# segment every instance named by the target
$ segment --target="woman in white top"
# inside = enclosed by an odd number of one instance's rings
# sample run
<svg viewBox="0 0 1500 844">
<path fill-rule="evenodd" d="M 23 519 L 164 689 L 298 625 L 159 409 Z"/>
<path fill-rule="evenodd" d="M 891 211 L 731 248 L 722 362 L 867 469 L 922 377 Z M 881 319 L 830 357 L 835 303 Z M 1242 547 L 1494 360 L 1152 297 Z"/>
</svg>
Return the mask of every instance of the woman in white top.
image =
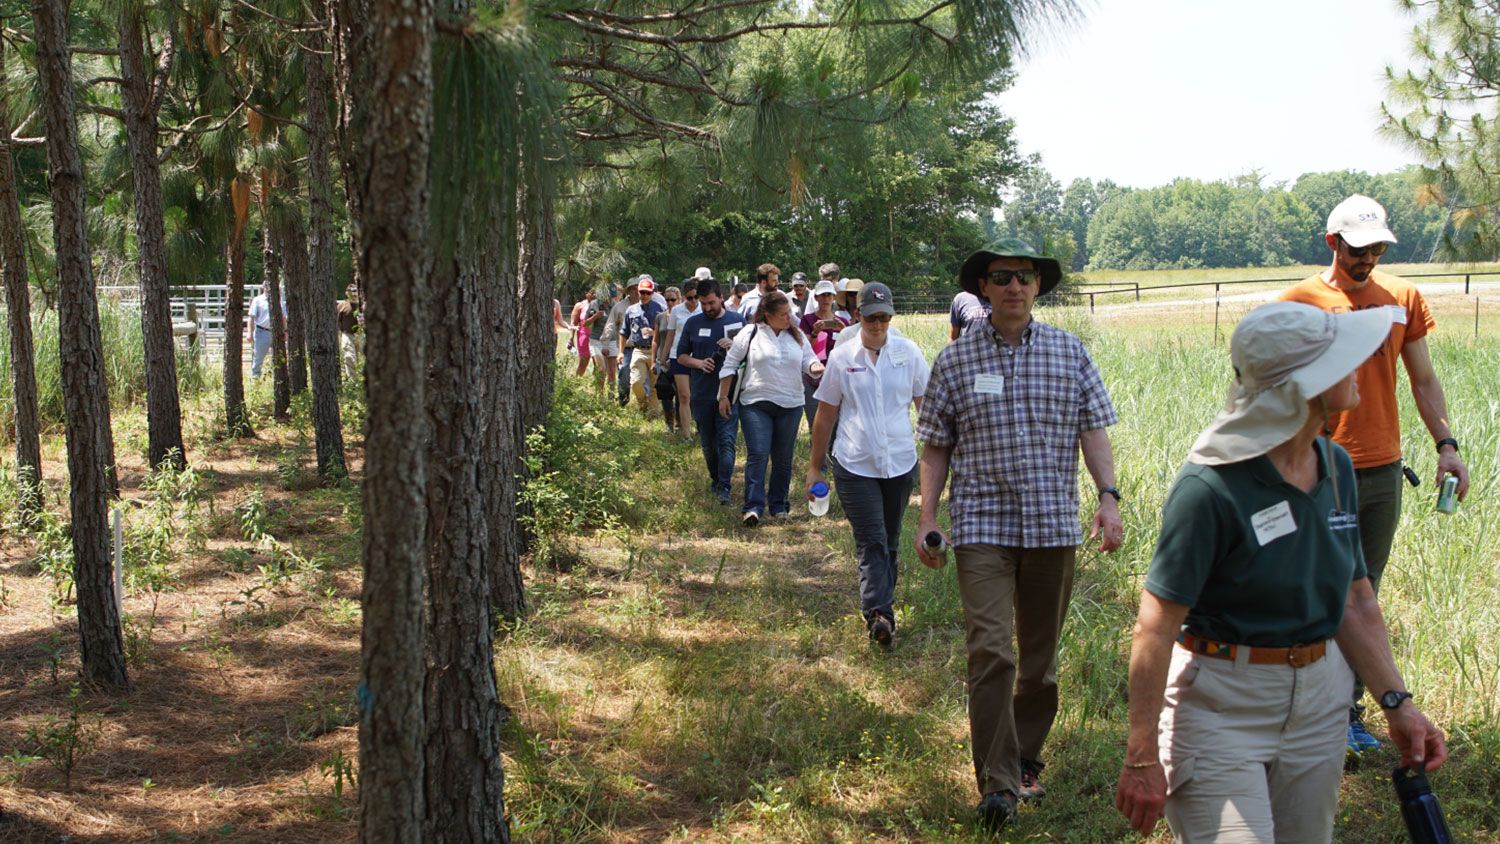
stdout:
<svg viewBox="0 0 1500 844">
<path fill-rule="evenodd" d="M 826 370 L 815 396 L 819 404 L 814 423 L 807 487 L 825 479 L 822 470 L 832 429 L 838 424 L 834 471 L 836 488 L 854 534 L 858 562 L 862 611 L 871 640 L 889 649 L 895 632 L 893 604 L 902 523 L 912 490 L 917 456 L 910 409 L 915 405 L 919 410 L 931 369 L 916 343 L 892 333 L 890 327 L 894 312 L 891 290 L 884 284 L 870 282 L 859 291 L 857 312 L 861 314 L 857 342 L 840 342 L 829 356 Z"/>
<path fill-rule="evenodd" d="M 755 312 L 752 324 L 743 328 L 734 339 L 719 374 L 719 413 L 724 418 L 730 417 L 730 391 L 741 361 L 745 361 L 739 398 L 740 417 L 746 443 L 744 525 L 754 527 L 768 512 L 771 517 L 786 517 L 790 511 L 789 495 L 792 457 L 804 403 L 802 373 L 818 378 L 825 368 L 817 359 L 808 340 L 794 324 L 788 296 L 778 290 L 766 294 Z M 770 483 L 766 483 L 767 460 L 771 463 Z"/>
</svg>

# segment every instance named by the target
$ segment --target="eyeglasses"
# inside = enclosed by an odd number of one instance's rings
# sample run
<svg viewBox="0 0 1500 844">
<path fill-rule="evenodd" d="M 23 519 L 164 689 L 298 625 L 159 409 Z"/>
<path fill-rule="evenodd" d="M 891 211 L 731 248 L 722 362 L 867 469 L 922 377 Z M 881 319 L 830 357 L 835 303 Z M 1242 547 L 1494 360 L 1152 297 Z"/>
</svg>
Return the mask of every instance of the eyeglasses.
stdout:
<svg viewBox="0 0 1500 844">
<path fill-rule="evenodd" d="M 674 303 L 680 300 L 676 297 L 668 296 L 670 297 L 666 297 L 666 301 L 669 303 Z"/>
<path fill-rule="evenodd" d="M 1340 240 L 1344 242 L 1345 247 L 1349 255 L 1353 257 L 1360 258 L 1370 255 L 1377 257 L 1382 256 L 1387 251 L 1389 244 L 1383 242 L 1379 242 L 1362 247 L 1353 247 L 1340 236 Z"/>
<path fill-rule="evenodd" d="M 1037 272 L 1031 269 L 1021 270 L 1002 270 L 991 271 L 986 277 L 993 283 L 1002 287 L 1007 286 L 1014 280 L 1024 287 L 1033 284 L 1037 278 Z"/>
<path fill-rule="evenodd" d="M 684 301 L 689 302 L 693 302 L 698 301 L 698 296 L 687 296 Z"/>
<path fill-rule="evenodd" d="M 880 313 L 875 314 L 867 314 L 863 316 L 863 320 L 868 322 L 883 323 L 891 322 L 892 314 Z"/>
</svg>

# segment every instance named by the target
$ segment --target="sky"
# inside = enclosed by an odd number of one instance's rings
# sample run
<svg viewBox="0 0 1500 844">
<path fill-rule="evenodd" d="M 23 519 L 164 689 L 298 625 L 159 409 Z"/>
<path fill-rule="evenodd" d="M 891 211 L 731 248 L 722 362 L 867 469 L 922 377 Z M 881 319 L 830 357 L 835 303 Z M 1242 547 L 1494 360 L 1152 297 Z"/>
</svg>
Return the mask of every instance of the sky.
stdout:
<svg viewBox="0 0 1500 844">
<path fill-rule="evenodd" d="M 1416 20 L 1399 11 L 1394 0 L 1083 0 L 1083 19 L 1033 36 L 1012 88 L 998 96 L 1003 109 L 1016 123 L 1015 135 L 1024 154 L 1039 153 L 1047 170 L 1065 185 L 1075 177 L 1106 178 L 1130 187 L 1151 187 L 1183 176 L 1212 181 L 1256 170 L 1275 181 L 1292 181 L 1303 172 L 1350 169 L 1384 173 L 1417 161 L 1410 152 L 1378 135 L 1380 104 L 1385 96 L 1384 67 L 1410 67 L 1409 36 Z"/>
</svg>

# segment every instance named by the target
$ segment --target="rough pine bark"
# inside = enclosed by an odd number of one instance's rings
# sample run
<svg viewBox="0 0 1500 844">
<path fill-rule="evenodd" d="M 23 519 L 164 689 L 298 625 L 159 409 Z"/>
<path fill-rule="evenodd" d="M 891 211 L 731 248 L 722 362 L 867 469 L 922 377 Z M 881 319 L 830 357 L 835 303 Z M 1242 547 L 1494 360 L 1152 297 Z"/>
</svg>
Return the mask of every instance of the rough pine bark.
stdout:
<svg viewBox="0 0 1500 844">
<path fill-rule="evenodd" d="M 485 484 L 492 491 L 488 498 L 488 523 L 492 539 L 490 578 L 491 600 L 496 612 L 508 619 L 517 619 L 525 613 L 524 583 L 520 567 L 521 539 L 518 523 L 518 494 L 520 479 L 522 444 L 519 438 L 521 411 L 517 389 L 519 358 L 518 354 L 516 260 L 505 260 L 499 268 L 499 277 L 487 298 L 486 367 L 482 383 L 490 416 L 485 457 Z"/>
<path fill-rule="evenodd" d="M 346 57 L 367 47 L 361 42 L 369 36 L 370 27 L 357 25 L 373 14 L 373 0 L 328 0 L 330 27 L 329 47 L 334 58 L 334 73 L 331 86 L 338 108 L 335 128 L 344 187 L 346 206 L 351 219 L 359 219 L 361 196 L 353 169 L 354 143 L 351 137 L 351 126 L 355 118 L 356 102 L 349 92 L 368 90 L 369 78 Z M 364 314 L 366 303 L 363 270 L 356 260 L 352 267 L 351 284 L 355 287 L 358 309 Z M 361 254 L 360 233 L 358 225 L 351 225 L 348 233 L 351 253 Z M 331 87 L 326 74 L 321 86 L 326 96 Z M 343 298 L 341 289 L 335 298 Z"/>
<path fill-rule="evenodd" d="M 497 283 L 488 255 L 478 260 L 438 259 L 431 279 L 432 297 L 427 366 L 427 404 L 432 436 L 428 457 L 428 613 L 426 700 L 427 727 L 426 758 L 427 842 L 507 842 L 499 741 L 501 713 L 493 666 L 493 628 L 488 586 L 491 531 L 487 529 L 485 498 L 494 492 L 483 483 L 487 392 L 476 388 L 485 372 L 484 287 Z"/>
<path fill-rule="evenodd" d="M 185 465 L 170 298 L 157 145 L 157 106 L 152 95 L 152 69 L 147 65 L 143 45 L 142 8 L 133 2 L 120 3 L 119 38 L 122 101 L 132 169 L 147 399 L 148 461 L 154 467 L 170 461 L 177 468 Z"/>
<path fill-rule="evenodd" d="M 526 436 L 546 421 L 553 393 L 556 347 L 552 310 L 556 232 L 552 198 L 546 191 L 534 187 L 530 192 L 523 187 L 520 205 L 518 293 L 517 298 L 517 320 L 519 363 L 516 376 L 519 401 L 516 436 L 517 459 L 513 471 L 523 484 L 527 476 L 524 459 Z M 518 499 L 513 530 L 515 534 L 514 542 L 519 554 L 529 553 L 536 538 L 524 523 L 530 507 Z"/>
<path fill-rule="evenodd" d="M 294 199 L 273 221 L 275 240 L 279 246 L 287 306 L 286 323 L 287 338 L 288 382 L 291 395 L 295 396 L 307 392 L 306 327 L 306 308 L 308 264 L 306 223 L 298 199 L 297 179 L 293 176 L 287 183 L 288 195 Z"/>
<path fill-rule="evenodd" d="M 326 49 L 326 37 L 321 29 L 311 33 L 305 70 L 308 133 L 309 271 L 304 309 L 312 381 L 313 413 L 318 470 L 324 480 L 338 480 L 347 476 L 339 404 L 340 353 L 335 307 L 338 296 L 333 272 L 334 242 L 332 207 L 332 179 L 329 160 L 330 128 L 329 104 L 330 94 L 327 68 L 321 56 Z"/>
<path fill-rule="evenodd" d="M 275 238 L 276 232 L 269 219 L 269 200 L 264 205 L 262 225 L 263 270 L 269 305 L 271 328 L 271 356 L 273 375 L 273 415 L 281 421 L 290 417 L 290 399 L 289 378 L 287 370 L 286 319 L 282 305 L 282 296 L 279 247 Z M 263 190 L 269 190 L 268 180 L 262 179 Z"/>
<path fill-rule="evenodd" d="M 32 0 L 36 63 L 47 142 L 58 294 L 59 339 L 70 489 L 71 532 L 83 672 L 90 680 L 119 688 L 128 686 L 121 627 L 114 596 L 107 511 L 113 453 L 110 432 L 108 395 L 96 299 L 87 238 L 84 171 L 78 143 L 67 27 L 67 12 L 63 0 Z"/>
<path fill-rule="evenodd" d="M 231 437 L 248 437 L 254 435 L 244 397 L 243 370 L 245 305 L 244 300 L 245 223 L 248 213 L 249 183 L 236 176 L 230 186 L 232 206 L 231 230 L 226 249 L 226 298 L 224 327 L 223 372 L 226 434 Z"/>
<path fill-rule="evenodd" d="M 371 13 L 344 19 L 358 33 L 349 39 L 352 73 L 366 82 L 354 131 L 354 182 L 358 196 L 359 264 L 367 288 L 365 377 L 368 414 L 364 491 L 360 752 L 360 834 L 363 842 L 421 842 L 425 822 L 424 699 L 425 638 L 423 620 L 426 543 L 426 451 L 429 434 L 425 397 L 428 274 L 430 270 L 428 173 L 431 139 L 433 9 L 430 0 L 370 0 Z"/>
<path fill-rule="evenodd" d="M 0 265 L 3 275 L 8 324 L 9 350 L 15 412 L 16 467 L 27 479 L 20 503 L 23 514 L 39 513 L 42 505 L 39 436 L 39 406 L 31 318 L 30 295 L 18 195 L 10 143 L 11 129 L 6 118 L 7 104 L 4 100 L 4 91 L 0 89 Z M 0 64 L 3 64 L 4 39 L 0 39 Z"/>
</svg>

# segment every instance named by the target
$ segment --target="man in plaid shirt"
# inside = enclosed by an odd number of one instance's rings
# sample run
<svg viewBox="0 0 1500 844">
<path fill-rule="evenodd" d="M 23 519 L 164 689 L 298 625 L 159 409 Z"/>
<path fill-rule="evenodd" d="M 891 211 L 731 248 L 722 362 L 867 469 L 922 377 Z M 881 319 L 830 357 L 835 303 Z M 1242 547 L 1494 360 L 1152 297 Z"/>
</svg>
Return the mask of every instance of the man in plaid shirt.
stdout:
<svg viewBox="0 0 1500 844">
<path fill-rule="evenodd" d="M 924 549 L 922 539 L 938 529 L 937 507 L 951 467 L 953 479 L 949 508 L 956 565 L 967 627 L 969 716 L 981 822 L 998 829 L 1014 814 L 1017 799 L 1040 798 L 1041 748 L 1058 711 L 1057 646 L 1070 598 L 1077 545 L 1081 542 L 1076 481 L 1078 451 L 1099 490 L 1090 538 L 1099 535 L 1101 551 L 1115 551 L 1123 537 L 1110 442 L 1105 428 L 1118 419 L 1092 358 L 1075 335 L 1032 319 L 1034 299 L 1054 288 L 1062 276 L 1058 261 L 1040 256 L 1025 242 L 1009 238 L 969 257 L 960 271 L 961 286 L 991 303 L 991 318 L 946 346 L 935 360 L 916 432 L 925 443 L 920 465 L 921 513 L 917 539 L 919 557 L 928 567 L 941 567 L 945 559 Z M 1014 634 L 1020 652 L 1019 671 L 1011 643 Z"/>
</svg>

